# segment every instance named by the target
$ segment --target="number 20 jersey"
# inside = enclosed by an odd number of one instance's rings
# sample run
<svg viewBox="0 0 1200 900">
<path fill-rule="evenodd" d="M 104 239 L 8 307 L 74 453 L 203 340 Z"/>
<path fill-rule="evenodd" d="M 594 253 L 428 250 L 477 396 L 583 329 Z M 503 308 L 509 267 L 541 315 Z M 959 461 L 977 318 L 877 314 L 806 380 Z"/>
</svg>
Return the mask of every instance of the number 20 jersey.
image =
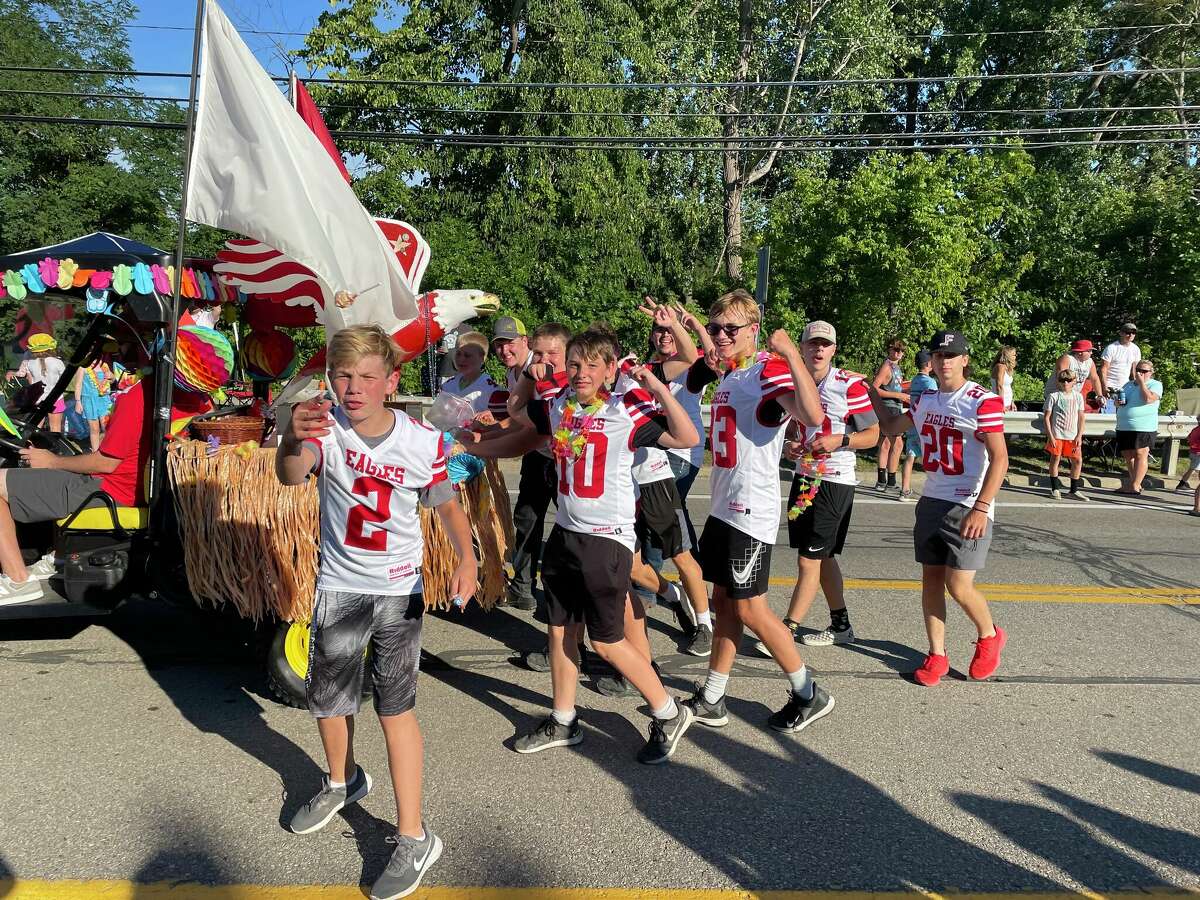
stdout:
<svg viewBox="0 0 1200 900">
<path fill-rule="evenodd" d="M 448 479 L 442 433 L 414 420 L 402 411 L 394 411 L 395 423 L 390 435 L 374 448 L 368 447 L 353 429 L 340 408 L 336 408 L 330 434 L 307 444 L 318 451 L 318 484 L 320 504 L 320 565 L 316 589 L 380 595 L 404 595 L 422 592 L 423 538 L 418 507 L 419 491 Z"/>
<path fill-rule="evenodd" d="M 716 386 L 711 403 L 710 439 L 713 456 L 711 479 L 711 515 L 764 543 L 774 544 L 778 532 L 781 499 L 778 469 L 785 437 L 784 425 L 789 418 L 777 399 L 794 391 L 794 383 L 788 365 L 780 358 L 772 356 L 763 361 L 725 373 Z M 701 358 L 689 370 L 688 389 L 697 391 L 717 377 Z"/>
<path fill-rule="evenodd" d="M 922 495 L 972 506 L 979 495 L 988 461 L 988 454 L 981 435 L 988 433 L 1003 433 L 1003 402 L 1000 397 L 968 379 L 958 390 L 952 392 L 926 391 L 914 399 L 911 416 L 921 442 L 923 467 L 927 478 Z M 994 504 L 988 508 L 988 518 L 994 518 Z"/>
</svg>

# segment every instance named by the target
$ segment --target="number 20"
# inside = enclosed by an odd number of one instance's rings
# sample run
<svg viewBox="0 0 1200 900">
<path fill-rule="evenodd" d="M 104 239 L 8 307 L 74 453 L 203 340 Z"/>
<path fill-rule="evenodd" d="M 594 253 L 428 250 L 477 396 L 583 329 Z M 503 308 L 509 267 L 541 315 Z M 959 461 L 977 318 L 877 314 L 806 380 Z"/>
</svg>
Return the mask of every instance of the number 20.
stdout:
<svg viewBox="0 0 1200 900">
<path fill-rule="evenodd" d="M 963 435 L 959 430 L 944 426 L 939 428 L 926 422 L 921 429 L 923 455 L 922 466 L 926 472 L 935 472 L 940 469 L 945 475 L 958 475 L 964 473 L 963 454 Z"/>
</svg>

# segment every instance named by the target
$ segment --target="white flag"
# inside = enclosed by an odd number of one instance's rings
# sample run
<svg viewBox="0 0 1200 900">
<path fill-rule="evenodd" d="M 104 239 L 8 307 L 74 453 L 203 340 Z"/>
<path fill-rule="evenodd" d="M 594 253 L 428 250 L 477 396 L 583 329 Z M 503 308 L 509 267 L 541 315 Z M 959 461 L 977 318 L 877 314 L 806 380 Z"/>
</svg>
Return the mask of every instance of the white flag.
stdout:
<svg viewBox="0 0 1200 900">
<path fill-rule="evenodd" d="M 416 304 L 394 250 L 337 169 L 326 150 L 261 67 L 215 0 L 209 0 L 204 27 L 197 114 L 186 215 L 190 220 L 237 232 L 264 243 L 312 270 L 325 284 L 330 295 L 344 290 L 361 295 L 346 309 L 328 303 L 324 314 L 327 336 L 347 325 L 411 319 L 417 315 Z"/>
</svg>

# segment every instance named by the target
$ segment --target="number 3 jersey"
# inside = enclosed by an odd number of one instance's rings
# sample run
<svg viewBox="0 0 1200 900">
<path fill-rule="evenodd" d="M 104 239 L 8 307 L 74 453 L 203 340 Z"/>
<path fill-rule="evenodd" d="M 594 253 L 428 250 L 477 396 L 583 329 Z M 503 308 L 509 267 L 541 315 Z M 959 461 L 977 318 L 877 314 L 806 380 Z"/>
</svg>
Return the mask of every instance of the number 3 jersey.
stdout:
<svg viewBox="0 0 1200 900">
<path fill-rule="evenodd" d="M 320 505 L 320 563 L 316 589 L 382 595 L 405 595 L 422 592 L 423 538 L 418 507 L 421 491 L 448 483 L 442 433 L 410 418 L 403 411 L 394 411 L 395 423 L 390 433 L 373 447 L 354 431 L 340 407 L 336 409 L 330 434 L 305 443 L 318 452 L 317 474 Z"/>
<path fill-rule="evenodd" d="M 911 415 L 922 446 L 922 465 L 927 477 L 922 496 L 937 498 L 970 506 L 975 503 L 982 485 L 989 458 L 982 436 L 987 433 L 1003 433 L 1003 402 L 999 396 L 971 381 L 966 381 L 958 390 L 951 392 L 928 390 L 914 398 Z M 994 503 L 987 512 L 989 518 L 994 518 Z"/>
<path fill-rule="evenodd" d="M 638 448 L 655 446 L 666 430 L 665 421 L 651 394 L 639 388 L 628 392 L 611 394 L 601 409 L 594 415 L 583 452 L 573 459 L 555 458 L 558 487 L 556 525 L 572 532 L 604 536 L 622 544 L 632 551 L 635 545 L 634 525 L 636 514 L 633 468 Z M 528 409 L 530 418 L 540 434 L 551 435 L 562 427 L 565 407 L 574 396 L 573 392 L 565 391 L 547 405 L 531 404 Z"/>
<path fill-rule="evenodd" d="M 795 390 L 789 366 L 780 357 L 769 356 L 747 367 L 728 371 L 721 377 L 712 397 L 710 434 L 713 462 L 711 477 L 711 515 L 764 543 L 774 544 L 779 528 L 781 497 L 778 471 L 785 435 L 783 427 L 789 416 L 777 400 Z M 718 377 L 701 358 L 689 370 L 687 388 L 695 393 Z"/>
</svg>

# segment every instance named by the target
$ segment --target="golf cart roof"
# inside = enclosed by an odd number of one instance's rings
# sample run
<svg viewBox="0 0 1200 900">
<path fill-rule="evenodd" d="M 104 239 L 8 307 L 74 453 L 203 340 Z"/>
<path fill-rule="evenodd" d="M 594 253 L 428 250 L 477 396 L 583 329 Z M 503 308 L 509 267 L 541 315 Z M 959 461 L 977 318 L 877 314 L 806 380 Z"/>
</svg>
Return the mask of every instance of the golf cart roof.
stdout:
<svg viewBox="0 0 1200 900">
<path fill-rule="evenodd" d="M 121 264 L 140 262 L 165 266 L 172 263 L 172 254 L 135 240 L 104 232 L 96 232 L 67 241 L 0 257 L 0 270 L 18 269 L 30 263 L 36 263 L 47 256 L 57 259 L 71 258 L 83 268 L 105 269 Z"/>
</svg>

